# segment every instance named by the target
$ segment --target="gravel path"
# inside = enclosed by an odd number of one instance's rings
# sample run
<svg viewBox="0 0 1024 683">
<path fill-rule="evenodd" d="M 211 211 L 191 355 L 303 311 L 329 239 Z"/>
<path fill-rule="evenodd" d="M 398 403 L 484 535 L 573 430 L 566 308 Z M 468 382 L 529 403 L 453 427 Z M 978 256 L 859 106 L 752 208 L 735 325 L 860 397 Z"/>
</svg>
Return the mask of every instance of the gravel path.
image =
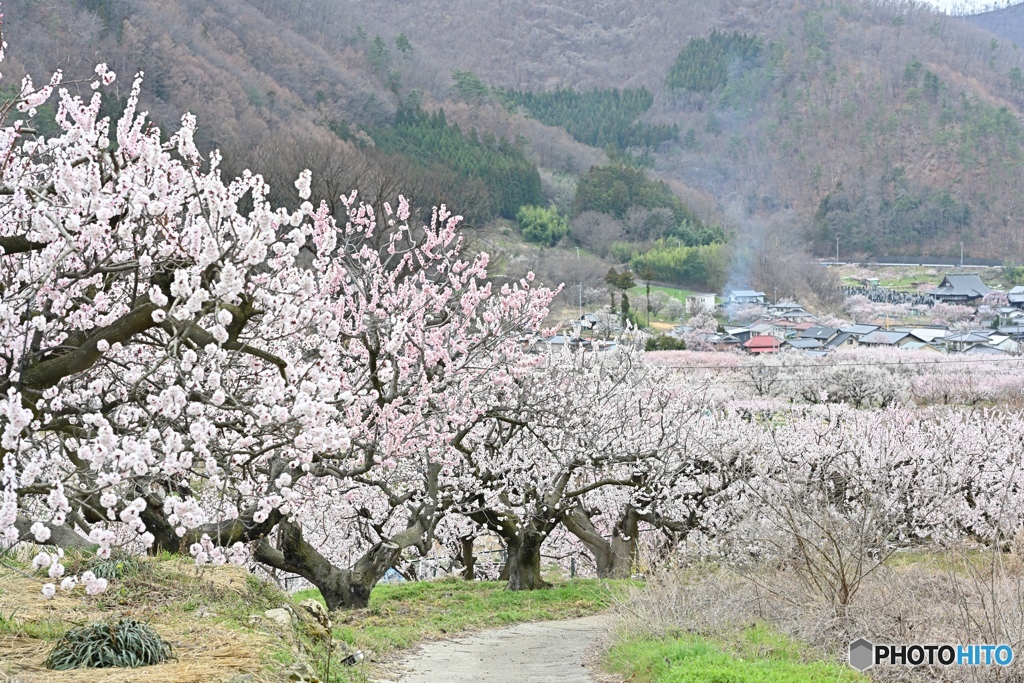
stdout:
<svg viewBox="0 0 1024 683">
<path fill-rule="evenodd" d="M 605 633 L 608 619 L 602 615 L 578 619 L 524 624 L 451 640 L 427 643 L 414 654 L 398 663 L 401 672 L 396 679 L 401 683 L 596 683 L 584 664 L 586 654 Z"/>
</svg>

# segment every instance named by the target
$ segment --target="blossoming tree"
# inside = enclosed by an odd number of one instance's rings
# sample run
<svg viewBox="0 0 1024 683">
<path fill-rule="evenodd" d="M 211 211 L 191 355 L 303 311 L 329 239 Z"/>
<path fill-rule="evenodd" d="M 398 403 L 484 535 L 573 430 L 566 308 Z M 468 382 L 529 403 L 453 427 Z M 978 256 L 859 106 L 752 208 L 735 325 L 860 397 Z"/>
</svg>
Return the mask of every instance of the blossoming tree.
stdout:
<svg viewBox="0 0 1024 683">
<path fill-rule="evenodd" d="M 486 412 L 478 387 L 502 385 L 531 366 L 515 336 L 540 325 L 552 294 L 525 281 L 494 291 L 486 281 L 487 255 L 462 256 L 457 218 L 438 210 L 431 226 L 411 228 L 405 201 L 380 218 L 350 195 L 346 225 L 337 225 L 325 205 L 312 206 L 308 172 L 295 183 L 303 203 L 295 210 L 270 206 L 267 186 L 258 174 L 222 179 L 217 152 L 204 161 L 193 143 L 196 121 L 189 115 L 166 144 L 138 107 L 139 78 L 119 122 L 98 118 L 101 95 L 86 101 L 60 90 L 57 120 L 62 134 L 45 140 L 30 132 L 34 109 L 61 83 L 59 74 L 43 89 L 26 79 L 14 103 L 28 118 L 0 129 L 0 379 L 3 383 L 0 532 L 9 544 L 24 538 L 65 547 L 96 545 L 102 557 L 118 546 L 191 552 L 199 562 L 254 559 L 304 576 L 319 587 L 331 608 L 365 605 L 372 587 L 405 547 L 425 543 L 446 503 L 440 480 L 451 461 L 450 439 Z M 315 512 L 341 519 L 354 516 L 367 522 L 352 566 L 338 566 L 341 556 L 315 525 Z M 47 555 L 50 577 L 61 578 L 64 565 Z M 114 77 L 99 66 L 94 90 Z"/>
</svg>

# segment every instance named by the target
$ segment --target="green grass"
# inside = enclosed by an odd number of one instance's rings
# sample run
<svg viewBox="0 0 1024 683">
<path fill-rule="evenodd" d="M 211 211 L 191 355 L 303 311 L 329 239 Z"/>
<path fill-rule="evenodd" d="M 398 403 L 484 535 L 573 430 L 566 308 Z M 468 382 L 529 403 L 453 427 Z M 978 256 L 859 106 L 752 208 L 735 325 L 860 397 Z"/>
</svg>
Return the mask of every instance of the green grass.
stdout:
<svg viewBox="0 0 1024 683">
<path fill-rule="evenodd" d="M 651 285 L 651 293 L 660 292 L 678 300 L 685 305 L 687 297 L 693 295 L 698 292 L 684 289 L 663 286 Z M 637 303 L 646 297 L 646 285 L 640 284 L 628 290 L 632 302 Z"/>
<path fill-rule="evenodd" d="M 384 585 L 374 588 L 368 610 L 335 615 L 334 636 L 360 649 L 373 651 L 378 655 L 411 647 L 423 641 L 451 637 L 466 632 L 524 622 L 570 618 L 597 613 L 609 607 L 614 596 L 633 583 L 625 581 L 573 580 L 543 591 L 505 591 L 503 582 L 468 582 L 456 579 Z M 295 601 L 311 598 L 322 601 L 319 591 L 312 589 L 294 594 Z"/>
<path fill-rule="evenodd" d="M 59 639 L 67 629 L 64 623 L 54 619 L 32 620 L 24 620 L 17 618 L 17 612 L 13 611 L 7 614 L 0 612 L 0 635 L 31 638 L 50 641 Z"/>
<path fill-rule="evenodd" d="M 712 641 L 692 634 L 660 639 L 647 638 L 631 639 L 615 645 L 607 655 L 607 664 L 610 669 L 627 677 L 634 683 L 867 683 L 868 679 L 843 664 L 812 659 L 803 646 L 761 625 L 754 625 L 730 640 Z"/>
</svg>

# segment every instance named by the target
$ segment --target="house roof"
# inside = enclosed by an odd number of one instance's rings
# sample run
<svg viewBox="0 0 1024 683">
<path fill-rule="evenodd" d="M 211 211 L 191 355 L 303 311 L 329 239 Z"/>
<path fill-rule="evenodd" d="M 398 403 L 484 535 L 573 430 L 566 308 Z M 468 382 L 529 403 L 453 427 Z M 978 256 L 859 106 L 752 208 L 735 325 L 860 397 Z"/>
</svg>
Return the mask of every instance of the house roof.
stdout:
<svg viewBox="0 0 1024 683">
<path fill-rule="evenodd" d="M 869 334 L 865 335 L 860 339 L 860 343 L 870 345 L 895 345 L 907 337 L 910 333 L 902 332 L 896 332 L 877 330 Z"/>
<path fill-rule="evenodd" d="M 861 336 L 869 334 L 879 329 L 877 326 L 871 325 L 862 324 L 841 328 L 841 331 L 857 336 Z"/>
<path fill-rule="evenodd" d="M 840 334 L 825 343 L 826 346 L 830 348 L 834 348 L 839 346 L 851 339 L 856 339 L 855 335 L 848 332 L 841 332 Z"/>
<path fill-rule="evenodd" d="M 979 344 L 972 347 L 963 352 L 964 354 L 973 355 L 988 355 L 999 356 L 1006 355 L 1007 352 L 1001 349 L 991 346 L 983 344 Z"/>
<path fill-rule="evenodd" d="M 766 293 L 753 290 L 733 290 L 728 293 L 730 297 L 740 297 L 744 298 L 757 297 L 765 297 Z"/>
<path fill-rule="evenodd" d="M 965 343 L 983 344 L 989 341 L 988 335 L 981 334 L 976 331 L 975 330 L 947 336 L 944 341 L 956 343 L 960 344 Z"/>
<path fill-rule="evenodd" d="M 1008 301 L 1015 303 L 1024 303 L 1024 286 L 1016 286 L 1007 293 Z"/>
<path fill-rule="evenodd" d="M 750 338 L 748 341 L 743 343 L 743 346 L 749 350 L 778 349 L 780 342 L 777 338 L 767 335 L 757 335 Z"/>
<path fill-rule="evenodd" d="M 802 308 L 800 309 L 792 309 L 780 314 L 779 317 L 783 318 L 796 319 L 810 317 L 814 317 Z"/>
<path fill-rule="evenodd" d="M 822 342 L 817 339 L 805 338 L 797 338 L 785 342 L 785 344 L 793 348 L 802 349 L 819 349 L 823 347 Z"/>
<path fill-rule="evenodd" d="M 825 341 L 831 338 L 840 332 L 840 330 L 835 328 L 830 328 L 822 326 L 814 326 L 801 332 L 799 336 L 806 339 L 813 339 Z"/>
<path fill-rule="evenodd" d="M 1002 326 L 997 329 L 1002 334 L 1010 336 L 1024 336 L 1024 325 L 1015 325 L 1011 326 Z"/>
<path fill-rule="evenodd" d="M 929 343 L 946 337 L 950 334 L 948 329 L 924 328 L 913 328 L 908 331 L 919 339 Z"/>
<path fill-rule="evenodd" d="M 904 344 L 903 349 L 911 351 L 917 351 L 922 350 L 940 352 L 940 349 L 927 342 L 921 341 L 912 341 Z"/>
<path fill-rule="evenodd" d="M 974 298 L 981 297 L 993 290 L 983 283 L 979 275 L 975 274 L 948 274 L 936 289 L 928 290 L 928 294 L 936 296 L 950 296 Z"/>
<path fill-rule="evenodd" d="M 799 331 L 803 331 L 812 328 L 816 326 L 816 324 L 812 322 L 803 322 L 795 325 L 794 328 Z"/>
</svg>

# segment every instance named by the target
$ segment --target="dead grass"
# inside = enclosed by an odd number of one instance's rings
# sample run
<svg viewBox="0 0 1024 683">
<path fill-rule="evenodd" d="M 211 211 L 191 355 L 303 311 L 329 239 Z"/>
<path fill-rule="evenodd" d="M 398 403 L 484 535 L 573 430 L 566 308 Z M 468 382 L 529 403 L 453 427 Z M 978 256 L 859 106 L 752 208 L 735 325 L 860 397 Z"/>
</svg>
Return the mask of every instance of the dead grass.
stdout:
<svg viewBox="0 0 1024 683">
<path fill-rule="evenodd" d="M 253 673 L 265 679 L 269 654 L 282 645 L 279 635 L 256 631 L 246 625 L 249 610 L 257 614 L 267 608 L 268 595 L 245 570 L 235 567 L 208 568 L 200 574 L 190 562 L 166 560 L 146 560 L 140 573 L 112 583 L 106 595 L 87 597 L 81 588 L 46 601 L 39 592 L 43 581 L 15 568 L 0 566 L 0 682 L 48 682 L 119 683 L 126 680 L 156 683 L 203 683 L 228 680 L 240 674 Z M 164 664 L 131 670 L 129 675 L 122 669 L 83 669 L 57 673 L 44 668 L 42 664 L 57 637 L 72 626 L 129 616 L 148 623 L 173 646 L 175 659 Z"/>
<path fill-rule="evenodd" d="M 1024 647 L 1024 562 L 1015 554 L 985 553 L 957 548 L 899 558 L 898 562 L 886 564 L 867 577 L 852 604 L 839 608 L 812 594 L 787 568 L 763 566 L 745 568 L 742 572 L 713 566 L 667 570 L 651 576 L 646 587 L 635 589 L 616 608 L 621 632 L 631 637 L 676 635 L 690 633 L 711 638 L 732 638 L 754 623 L 763 623 L 837 661 L 846 661 L 848 643 L 862 636 L 875 643 L 929 644 L 934 643 L 1007 643 L 1020 653 Z M 1022 680 L 1019 671 L 988 667 L 915 667 L 881 666 L 868 671 L 872 680 L 887 682 L 942 681 L 952 683 L 983 683 Z"/>
</svg>

